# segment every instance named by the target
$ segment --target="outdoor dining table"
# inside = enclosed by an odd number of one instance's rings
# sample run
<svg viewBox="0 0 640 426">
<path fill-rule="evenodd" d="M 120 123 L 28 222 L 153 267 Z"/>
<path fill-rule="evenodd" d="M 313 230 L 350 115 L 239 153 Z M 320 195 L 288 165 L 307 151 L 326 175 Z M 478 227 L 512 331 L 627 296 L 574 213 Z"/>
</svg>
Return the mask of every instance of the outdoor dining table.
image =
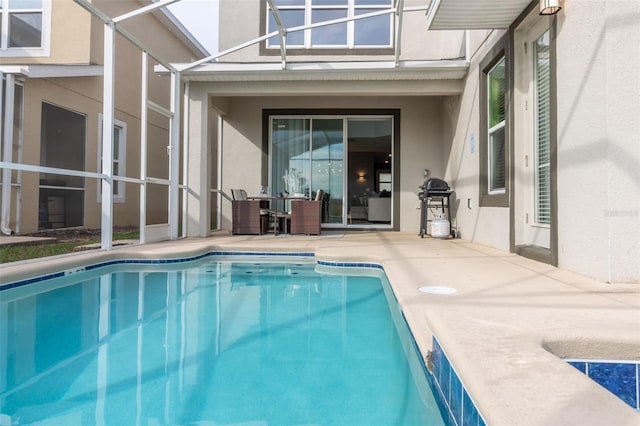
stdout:
<svg viewBox="0 0 640 426">
<path fill-rule="evenodd" d="M 271 202 L 270 214 L 273 215 L 274 221 L 274 225 L 273 229 L 274 235 L 278 235 L 280 228 L 280 219 L 287 220 L 290 216 L 286 209 L 286 201 L 295 200 L 308 200 L 310 197 L 304 196 L 266 195 L 259 194 L 254 196 L 248 196 L 247 200 L 262 200 Z M 281 212 L 279 209 L 280 202 L 282 202 L 283 209 Z M 286 233 L 287 226 L 285 222 L 284 228 Z"/>
</svg>

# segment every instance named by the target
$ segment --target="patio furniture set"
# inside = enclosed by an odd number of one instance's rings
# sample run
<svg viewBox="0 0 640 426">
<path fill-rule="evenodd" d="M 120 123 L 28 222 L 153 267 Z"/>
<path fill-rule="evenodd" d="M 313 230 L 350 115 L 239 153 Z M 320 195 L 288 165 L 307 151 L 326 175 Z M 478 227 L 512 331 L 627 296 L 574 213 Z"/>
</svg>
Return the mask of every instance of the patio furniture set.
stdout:
<svg viewBox="0 0 640 426">
<path fill-rule="evenodd" d="M 313 200 L 303 197 L 294 197 L 282 195 L 277 196 L 265 195 L 248 196 L 244 189 L 232 189 L 232 234 L 237 235 L 263 235 L 272 231 L 276 236 L 280 233 L 312 235 L 320 235 L 321 231 L 323 190 L 318 190 Z"/>
</svg>

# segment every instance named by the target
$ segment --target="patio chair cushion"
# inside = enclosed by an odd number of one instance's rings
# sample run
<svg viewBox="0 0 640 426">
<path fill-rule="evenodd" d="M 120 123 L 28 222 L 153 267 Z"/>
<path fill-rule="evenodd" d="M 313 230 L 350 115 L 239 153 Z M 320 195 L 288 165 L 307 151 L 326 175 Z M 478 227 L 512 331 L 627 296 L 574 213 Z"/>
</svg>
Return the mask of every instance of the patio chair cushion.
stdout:
<svg viewBox="0 0 640 426">
<path fill-rule="evenodd" d="M 247 200 L 247 193 L 245 190 L 241 189 L 231 189 L 233 200 Z"/>
</svg>

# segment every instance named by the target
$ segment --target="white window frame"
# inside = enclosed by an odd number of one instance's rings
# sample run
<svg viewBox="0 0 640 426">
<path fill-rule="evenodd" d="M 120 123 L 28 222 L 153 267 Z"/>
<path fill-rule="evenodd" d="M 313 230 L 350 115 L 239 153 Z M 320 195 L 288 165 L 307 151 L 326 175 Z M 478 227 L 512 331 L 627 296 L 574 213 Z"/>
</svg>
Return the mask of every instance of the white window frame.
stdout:
<svg viewBox="0 0 640 426">
<path fill-rule="evenodd" d="M 127 123 L 120 120 L 114 119 L 114 134 L 119 133 L 118 143 L 119 143 L 118 149 L 119 157 L 113 159 L 114 167 L 117 163 L 118 176 L 126 177 L 126 147 Z M 126 192 L 125 194 L 126 182 L 119 180 L 114 180 L 114 190 L 117 186 L 117 190 L 114 191 L 113 198 L 114 203 L 126 203 Z M 100 173 L 102 170 L 102 134 L 103 116 L 100 112 L 98 123 L 98 135 L 97 168 Z M 97 181 L 97 200 L 99 204 L 101 201 L 102 186 L 100 180 Z M 115 166 L 113 170 L 117 170 Z M 114 148 L 114 155 L 116 151 Z"/>
<path fill-rule="evenodd" d="M 315 29 L 308 29 L 304 30 L 304 44 L 286 45 L 287 48 L 296 49 L 384 49 L 393 48 L 394 38 L 394 26 L 395 22 L 393 13 L 389 13 L 388 18 L 390 22 L 389 27 L 389 43 L 384 45 L 355 45 L 355 28 L 356 22 L 352 20 L 338 25 L 347 25 L 347 39 L 346 44 L 327 45 L 325 44 L 312 44 L 312 32 Z M 393 1 L 388 5 L 355 5 L 356 0 L 348 0 L 348 5 L 312 5 L 312 0 L 305 0 L 305 5 L 284 6 L 277 7 L 279 11 L 294 10 L 304 10 L 304 25 L 312 25 L 312 14 L 314 10 L 346 10 L 348 15 L 344 18 L 352 18 L 357 16 L 356 11 L 363 9 L 374 9 L 383 10 L 393 8 Z M 266 40 L 266 45 L 268 49 L 279 49 L 279 39 L 276 35 L 272 40 L 278 40 L 276 44 L 271 44 L 271 39 Z M 270 8 L 267 6 L 266 17 L 266 24 L 267 32 L 269 32 L 269 22 Z"/>
<path fill-rule="evenodd" d="M 0 0 L 0 18 L 1 22 L 0 41 L 0 57 L 50 57 L 51 21 L 51 11 L 52 5 L 51 0 L 42 0 L 42 8 L 34 9 L 9 9 L 9 0 Z M 42 31 L 41 47 L 9 47 L 9 15 L 16 12 L 42 13 Z"/>
<path fill-rule="evenodd" d="M 502 56 L 491 69 L 487 72 L 486 87 L 487 94 L 486 98 L 487 104 L 487 156 L 487 193 L 491 195 L 505 193 L 506 179 L 506 165 L 504 162 L 501 166 L 505 175 L 505 185 L 501 188 L 492 188 L 492 178 L 495 165 L 493 161 L 494 156 L 493 155 L 494 144 L 492 142 L 492 136 L 499 131 L 505 129 L 506 125 L 506 113 L 504 119 L 492 127 L 489 127 L 490 121 L 491 110 L 490 106 L 492 102 L 490 90 L 490 76 L 499 64 L 506 61 L 505 56 Z M 504 143 L 506 143 L 506 134 L 505 139 Z"/>
</svg>

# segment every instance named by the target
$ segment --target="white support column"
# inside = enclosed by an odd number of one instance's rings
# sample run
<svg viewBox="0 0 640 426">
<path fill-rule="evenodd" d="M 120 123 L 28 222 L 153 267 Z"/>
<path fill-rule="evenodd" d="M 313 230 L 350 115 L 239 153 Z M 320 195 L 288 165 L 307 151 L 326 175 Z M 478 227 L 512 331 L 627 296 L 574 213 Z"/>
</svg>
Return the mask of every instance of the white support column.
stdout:
<svg viewBox="0 0 640 426">
<path fill-rule="evenodd" d="M 205 237 L 209 235 L 210 213 L 210 174 L 211 170 L 209 164 L 210 152 L 208 144 L 209 138 L 209 130 L 208 119 L 209 113 L 208 94 L 202 85 L 195 85 L 191 84 L 189 92 L 189 150 L 184 153 L 188 156 L 189 169 L 188 174 L 189 189 L 185 193 L 189 214 L 187 221 L 187 237 Z"/>
<path fill-rule="evenodd" d="M 147 198 L 147 166 L 148 144 L 147 134 L 148 116 L 148 108 L 147 104 L 148 98 L 148 55 L 146 51 L 142 51 L 141 88 L 141 104 L 140 133 L 140 178 L 142 182 L 140 186 L 140 207 L 139 232 L 140 244 L 146 243 L 146 220 Z"/>
<path fill-rule="evenodd" d="M 176 240 L 178 237 L 179 201 L 179 178 L 180 142 L 179 144 L 180 130 L 179 122 L 180 114 L 180 104 L 181 100 L 180 93 L 180 72 L 174 71 L 171 75 L 171 101 L 170 138 L 170 143 L 169 150 L 170 154 L 169 175 L 170 184 L 169 185 L 169 236 L 170 240 Z"/>
<path fill-rule="evenodd" d="M 15 79 L 14 74 L 5 74 L 5 81 L 4 106 L 5 104 L 4 117 L 3 142 L 3 161 L 7 163 L 13 162 L 13 135 L 14 107 Z M 3 234 L 10 235 L 14 233 L 9 227 L 11 207 L 12 170 L 7 168 L 3 168 L 2 173 L 2 194 L 1 198 L 2 202 L 0 226 L 0 230 Z M 4 100 L 0 96 L 0 103 Z"/>
<path fill-rule="evenodd" d="M 113 227 L 113 149 L 114 127 L 114 109 L 115 97 L 114 93 L 115 77 L 115 24 L 107 22 L 104 26 L 104 57 L 103 108 L 102 151 L 102 173 L 107 176 L 102 180 L 102 190 L 101 199 L 102 203 L 101 222 L 101 249 L 110 251 L 112 247 Z"/>
<path fill-rule="evenodd" d="M 4 97 L 3 91 L 3 87 L 2 82 L 4 78 L 4 74 L 5 73 L 0 70 L 0 117 L 2 117 L 3 111 L 3 95 Z M 2 135 L 2 120 L 0 120 L 0 142 L 1 144 L 3 140 Z"/>
<path fill-rule="evenodd" d="M 187 196 L 189 185 L 189 154 L 188 156 L 189 148 L 189 96 L 190 86 L 188 81 L 184 85 L 183 103 L 185 107 L 183 113 L 182 123 L 183 127 L 183 164 L 182 183 L 185 188 L 182 195 L 182 237 L 187 237 L 187 231 L 188 221 L 187 223 L 188 211 Z"/>
<path fill-rule="evenodd" d="M 220 230 L 222 226 L 222 205 L 223 195 L 222 188 L 223 166 L 222 162 L 223 154 L 223 142 L 224 120 L 223 115 L 219 113 L 217 118 L 218 122 L 217 131 L 217 158 L 215 159 L 217 167 L 217 180 L 216 184 L 217 194 L 216 192 L 217 200 L 217 206 L 216 221 L 217 225 L 216 229 Z"/>
</svg>

